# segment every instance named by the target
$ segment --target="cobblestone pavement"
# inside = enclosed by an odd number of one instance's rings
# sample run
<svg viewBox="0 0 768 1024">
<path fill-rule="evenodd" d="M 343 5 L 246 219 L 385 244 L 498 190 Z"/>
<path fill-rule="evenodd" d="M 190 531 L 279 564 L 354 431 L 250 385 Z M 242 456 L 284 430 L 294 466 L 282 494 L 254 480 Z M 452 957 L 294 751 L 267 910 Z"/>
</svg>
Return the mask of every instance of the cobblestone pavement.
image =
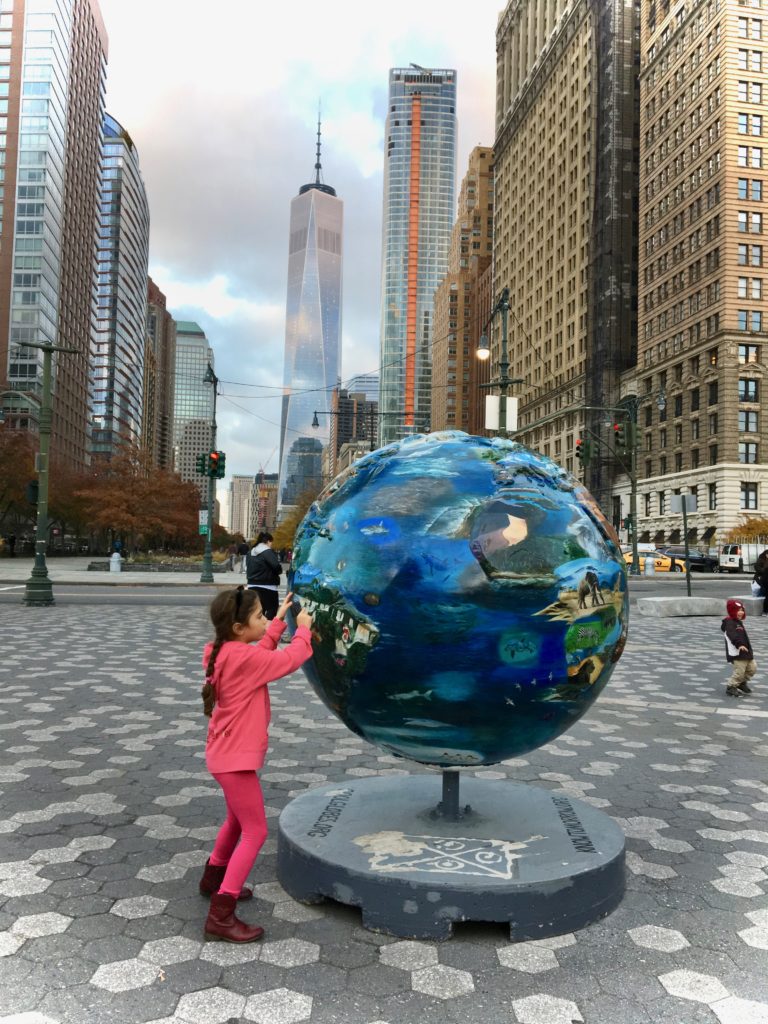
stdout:
<svg viewBox="0 0 768 1024">
<path fill-rule="evenodd" d="M 0 608 L 3 644 L 0 697 L 0 1024 L 243 1024 L 498 1024 L 717 1024 L 761 1024 L 768 1021 L 768 685 L 760 671 L 753 696 L 737 700 L 724 697 L 725 666 L 717 620 L 634 620 L 626 653 L 604 695 L 589 715 L 552 745 L 475 775 L 528 782 L 581 798 L 615 817 L 627 835 L 628 890 L 621 906 L 609 917 L 576 934 L 511 945 L 500 926 L 460 925 L 447 943 L 401 941 L 363 930 L 358 911 L 333 904 L 306 907 L 291 900 L 276 882 L 275 824 L 283 805 L 308 787 L 367 774 L 422 772 L 420 766 L 396 760 L 350 734 L 315 698 L 300 673 L 273 686 L 271 746 L 263 777 L 272 835 L 251 876 L 257 896 L 241 915 L 266 927 L 264 942 L 243 947 L 201 942 L 205 905 L 195 887 L 224 804 L 202 761 L 205 723 L 199 708 L 199 651 L 207 632 L 204 608 L 117 607 L 106 604 L 82 607 Z M 768 650 L 768 620 L 748 622 L 756 651 Z"/>
</svg>

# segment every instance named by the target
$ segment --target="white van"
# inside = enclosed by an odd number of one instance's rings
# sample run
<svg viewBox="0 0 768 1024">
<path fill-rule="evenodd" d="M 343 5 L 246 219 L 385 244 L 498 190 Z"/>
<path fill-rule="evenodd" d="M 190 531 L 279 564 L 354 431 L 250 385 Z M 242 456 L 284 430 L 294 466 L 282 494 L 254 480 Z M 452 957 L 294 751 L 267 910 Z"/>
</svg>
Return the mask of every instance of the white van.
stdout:
<svg viewBox="0 0 768 1024">
<path fill-rule="evenodd" d="M 765 544 L 749 543 L 727 544 L 720 547 L 719 560 L 720 570 L 732 572 L 754 572 L 755 562 L 762 551 L 767 549 Z"/>
</svg>

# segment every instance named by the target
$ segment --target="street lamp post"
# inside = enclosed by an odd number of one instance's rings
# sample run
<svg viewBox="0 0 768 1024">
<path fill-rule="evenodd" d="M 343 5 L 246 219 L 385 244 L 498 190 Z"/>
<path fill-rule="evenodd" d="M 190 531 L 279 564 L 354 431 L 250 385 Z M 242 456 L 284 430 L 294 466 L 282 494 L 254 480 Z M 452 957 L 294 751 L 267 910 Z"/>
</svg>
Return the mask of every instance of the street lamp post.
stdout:
<svg viewBox="0 0 768 1024">
<path fill-rule="evenodd" d="M 47 606 L 55 604 L 51 583 L 46 566 L 46 554 L 48 523 L 49 460 L 52 419 L 52 352 L 77 353 L 77 349 L 38 343 L 23 343 L 28 347 L 40 349 L 43 353 L 43 375 L 39 433 L 40 441 L 39 453 L 36 460 L 38 479 L 38 491 L 35 554 L 35 561 L 30 577 L 26 582 L 23 603 L 28 606 Z"/>
<path fill-rule="evenodd" d="M 202 570 L 200 578 L 200 583 L 214 583 L 212 568 L 212 539 L 215 480 L 210 465 L 208 468 L 207 522 Z M 216 447 L 216 404 L 218 379 L 209 363 L 202 381 L 213 385 L 213 407 L 210 450 L 214 451 Z"/>
<path fill-rule="evenodd" d="M 506 409 L 508 389 L 511 385 L 525 383 L 523 378 L 509 378 L 508 343 L 509 288 L 504 287 L 485 324 L 476 353 L 477 357 L 484 360 L 490 357 L 490 349 L 485 331 L 500 312 L 502 328 L 500 358 L 498 364 L 498 375 L 490 381 L 479 386 L 486 388 L 498 387 L 501 395 L 499 414 L 499 434 L 503 436 L 507 429 L 507 413 Z"/>
</svg>

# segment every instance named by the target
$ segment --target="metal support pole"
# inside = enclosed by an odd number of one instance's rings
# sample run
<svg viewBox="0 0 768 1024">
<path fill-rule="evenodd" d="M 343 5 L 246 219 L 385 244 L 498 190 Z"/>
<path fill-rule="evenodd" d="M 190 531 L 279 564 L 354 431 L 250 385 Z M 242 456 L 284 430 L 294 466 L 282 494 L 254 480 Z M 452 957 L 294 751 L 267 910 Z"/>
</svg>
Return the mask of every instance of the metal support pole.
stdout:
<svg viewBox="0 0 768 1024">
<path fill-rule="evenodd" d="M 682 494 L 682 508 L 685 552 L 687 596 L 691 597 L 691 574 L 690 557 L 688 533 L 687 516 L 687 495 Z"/>
<path fill-rule="evenodd" d="M 26 583 L 23 603 L 29 606 L 49 606 L 55 603 L 46 563 L 46 553 L 48 529 L 48 506 L 50 442 L 52 423 L 52 352 L 77 353 L 77 349 L 38 343 L 25 343 L 25 347 L 40 349 L 43 353 L 43 374 L 39 437 L 41 446 L 37 458 L 38 490 L 35 554 L 35 561 L 30 577 Z"/>
<path fill-rule="evenodd" d="M 631 444 L 630 453 L 630 506 L 632 549 L 632 560 L 631 575 L 639 575 L 640 569 L 638 546 L 637 492 L 637 469 L 638 435 L 635 421 L 630 420 L 627 426 L 629 432 Z"/>
<path fill-rule="evenodd" d="M 207 510 L 207 524 L 202 569 L 200 583 L 214 583 L 212 568 L 212 539 L 215 484 L 215 478 L 209 474 L 208 481 Z M 211 439 L 211 450 L 216 450 L 216 404 L 218 379 L 209 364 L 204 380 L 212 384 L 213 388 L 213 409 Z"/>
<path fill-rule="evenodd" d="M 40 449 L 37 459 L 38 493 L 35 553 L 35 562 L 30 577 L 27 581 L 23 601 L 27 606 L 47 606 L 55 603 L 46 563 L 46 553 L 48 525 L 49 454 L 52 419 L 52 358 L 53 346 L 41 346 L 43 353 L 43 374 L 39 437 L 40 437 Z"/>
<path fill-rule="evenodd" d="M 502 320 L 502 328 L 501 349 L 499 367 L 499 383 L 501 397 L 499 415 L 499 432 L 502 437 L 506 434 L 506 405 L 508 389 L 510 381 L 508 374 L 509 367 L 508 354 L 508 321 L 509 299 L 509 289 L 505 287 L 502 291 L 500 301 L 500 308 Z"/>
<path fill-rule="evenodd" d="M 458 821 L 471 814 L 473 809 L 468 805 L 461 809 L 459 802 L 460 771 L 443 769 L 442 774 L 442 798 L 440 802 L 431 813 L 431 817 L 439 817 L 452 821 Z"/>
</svg>

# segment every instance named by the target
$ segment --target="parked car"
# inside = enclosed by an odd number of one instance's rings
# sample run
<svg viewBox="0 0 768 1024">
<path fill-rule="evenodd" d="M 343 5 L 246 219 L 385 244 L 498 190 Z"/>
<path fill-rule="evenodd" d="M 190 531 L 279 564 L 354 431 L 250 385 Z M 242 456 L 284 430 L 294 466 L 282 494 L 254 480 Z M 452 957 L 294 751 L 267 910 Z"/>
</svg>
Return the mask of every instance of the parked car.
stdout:
<svg viewBox="0 0 768 1024">
<path fill-rule="evenodd" d="M 696 549 L 689 550 L 689 558 L 691 571 L 714 572 L 719 572 L 720 566 L 718 557 L 707 553 L 703 553 Z M 670 546 L 663 549 L 664 553 L 678 561 L 682 561 L 684 571 L 685 567 L 685 550 L 684 546 Z"/>
<path fill-rule="evenodd" d="M 639 559 L 641 572 L 645 572 L 645 563 L 647 558 L 653 558 L 655 572 L 684 572 L 684 562 L 677 559 L 660 551 L 652 552 L 639 552 Z M 629 567 L 632 563 L 632 552 L 629 551 L 624 554 L 624 559 Z"/>
</svg>

